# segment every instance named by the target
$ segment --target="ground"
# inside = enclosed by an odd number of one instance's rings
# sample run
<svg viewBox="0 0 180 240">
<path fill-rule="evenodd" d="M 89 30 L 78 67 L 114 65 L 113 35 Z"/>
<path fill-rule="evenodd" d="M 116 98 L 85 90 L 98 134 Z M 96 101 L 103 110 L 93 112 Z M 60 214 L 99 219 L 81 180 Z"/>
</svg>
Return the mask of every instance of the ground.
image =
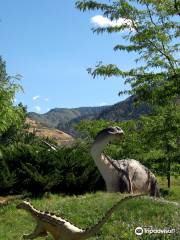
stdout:
<svg viewBox="0 0 180 240">
<path fill-rule="evenodd" d="M 114 213 L 109 221 L 105 224 L 97 235 L 91 238 L 93 240 L 116 240 L 125 239 L 132 240 L 141 239 L 145 240 L 164 239 L 178 239 L 178 235 L 166 234 L 144 234 L 139 237 L 136 236 L 134 232 L 135 228 L 139 226 L 144 227 L 144 226 L 162 229 L 166 227 L 171 228 L 175 228 L 177 232 L 180 227 L 180 189 L 174 184 L 170 192 L 164 192 L 165 198 L 166 201 L 155 201 L 147 196 L 140 199 L 133 199 L 123 203 L 119 209 Z M 33 199 L 31 200 L 34 206 L 39 209 L 51 211 L 56 213 L 67 219 L 75 225 L 82 228 L 85 228 L 90 226 L 97 222 L 111 206 L 124 196 L 124 194 L 100 192 L 95 193 L 91 193 L 79 196 L 67 196 L 46 194 L 42 199 Z M 22 234 L 31 232 L 34 228 L 35 223 L 31 216 L 26 212 L 22 210 L 18 210 L 15 208 L 17 203 L 22 200 L 17 200 L 0 207 L 0 240 L 7 240 L 22 239 Z M 46 240 L 52 240 L 51 235 Z"/>
</svg>

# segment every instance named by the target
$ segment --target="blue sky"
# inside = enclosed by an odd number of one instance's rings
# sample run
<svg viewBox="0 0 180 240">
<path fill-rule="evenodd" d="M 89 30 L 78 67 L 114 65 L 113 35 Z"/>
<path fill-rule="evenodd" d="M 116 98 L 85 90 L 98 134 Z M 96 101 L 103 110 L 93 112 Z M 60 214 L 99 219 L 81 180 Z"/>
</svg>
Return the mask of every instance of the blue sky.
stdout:
<svg viewBox="0 0 180 240">
<path fill-rule="evenodd" d="M 133 66 L 133 62 L 128 54 L 113 51 L 113 46 L 122 42 L 121 34 L 106 35 L 97 35 L 92 33 L 91 29 L 95 24 L 109 24 L 106 19 L 101 19 L 101 12 L 81 12 L 75 8 L 75 0 L 37 0 L 26 1 L 22 0 L 7 0 L 1 2 L 0 21 L 0 54 L 7 63 L 7 71 L 9 75 L 21 74 L 23 76 L 20 82 L 24 89 L 24 93 L 16 95 L 17 104 L 20 101 L 28 107 L 28 111 L 34 111 L 42 113 L 47 112 L 49 109 L 57 107 L 65 107 L 96 106 L 115 103 L 125 98 L 117 96 L 119 91 L 125 89 L 123 82 L 120 78 L 113 78 L 107 79 L 99 78 L 93 79 L 86 71 L 87 68 L 93 66 L 98 62 L 118 64 L 122 69 L 128 69 Z"/>
</svg>

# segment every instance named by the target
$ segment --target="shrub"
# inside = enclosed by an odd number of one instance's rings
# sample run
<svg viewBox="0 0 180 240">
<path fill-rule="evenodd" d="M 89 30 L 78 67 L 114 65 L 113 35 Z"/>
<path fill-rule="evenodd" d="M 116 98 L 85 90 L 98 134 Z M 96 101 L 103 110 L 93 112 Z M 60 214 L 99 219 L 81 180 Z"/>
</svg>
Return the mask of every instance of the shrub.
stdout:
<svg viewBox="0 0 180 240">
<path fill-rule="evenodd" d="M 0 194 L 7 194 L 11 193 L 18 194 L 25 192 L 28 192 L 34 195 L 40 195 L 46 192 L 73 194 L 81 194 L 85 192 L 99 190 L 104 188 L 104 183 L 89 153 L 87 143 L 78 143 L 70 148 L 61 148 L 56 151 L 50 150 L 39 145 L 30 145 L 26 144 L 12 145 L 2 148 L 2 156 L 0 160 Z"/>
</svg>

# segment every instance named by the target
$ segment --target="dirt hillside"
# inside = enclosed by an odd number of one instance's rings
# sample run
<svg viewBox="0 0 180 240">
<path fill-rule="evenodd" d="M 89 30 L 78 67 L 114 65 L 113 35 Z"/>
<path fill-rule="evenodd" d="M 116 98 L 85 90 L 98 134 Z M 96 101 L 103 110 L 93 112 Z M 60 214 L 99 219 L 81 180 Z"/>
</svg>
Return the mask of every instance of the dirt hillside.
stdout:
<svg viewBox="0 0 180 240">
<path fill-rule="evenodd" d="M 70 135 L 64 132 L 54 128 L 49 128 L 46 126 L 28 117 L 26 120 L 26 123 L 28 123 L 30 127 L 28 130 L 30 132 L 35 133 L 36 137 L 37 136 L 43 137 L 48 138 L 46 137 L 54 139 L 58 144 L 59 145 L 68 145 L 73 143 L 74 141 L 73 137 Z"/>
</svg>

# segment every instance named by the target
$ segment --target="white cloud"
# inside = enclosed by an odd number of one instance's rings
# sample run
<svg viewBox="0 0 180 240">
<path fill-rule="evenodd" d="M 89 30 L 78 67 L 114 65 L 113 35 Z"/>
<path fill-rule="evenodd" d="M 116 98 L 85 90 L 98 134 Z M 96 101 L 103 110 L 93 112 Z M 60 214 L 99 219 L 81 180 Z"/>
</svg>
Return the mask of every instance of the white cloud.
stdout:
<svg viewBox="0 0 180 240">
<path fill-rule="evenodd" d="M 102 102 L 98 105 L 101 106 L 109 105 L 105 102 Z"/>
<path fill-rule="evenodd" d="M 120 26 L 126 24 L 131 27 L 132 25 L 132 24 L 131 20 L 125 19 L 123 18 L 119 18 L 118 20 L 112 20 L 112 21 L 108 18 L 101 15 L 97 15 L 91 18 L 91 22 L 95 25 L 99 27 L 111 27 Z"/>
<path fill-rule="evenodd" d="M 49 100 L 49 98 L 44 98 L 44 101 L 48 102 Z"/>
<path fill-rule="evenodd" d="M 13 101 L 15 104 L 17 101 L 17 99 L 15 97 Z"/>
<path fill-rule="evenodd" d="M 38 95 L 34 96 L 33 97 L 32 99 L 34 100 L 34 101 L 40 98 L 40 96 Z"/>
<path fill-rule="evenodd" d="M 36 112 L 40 113 L 41 111 L 41 107 L 40 106 L 36 106 L 34 107 Z"/>
</svg>

